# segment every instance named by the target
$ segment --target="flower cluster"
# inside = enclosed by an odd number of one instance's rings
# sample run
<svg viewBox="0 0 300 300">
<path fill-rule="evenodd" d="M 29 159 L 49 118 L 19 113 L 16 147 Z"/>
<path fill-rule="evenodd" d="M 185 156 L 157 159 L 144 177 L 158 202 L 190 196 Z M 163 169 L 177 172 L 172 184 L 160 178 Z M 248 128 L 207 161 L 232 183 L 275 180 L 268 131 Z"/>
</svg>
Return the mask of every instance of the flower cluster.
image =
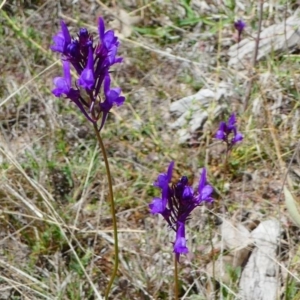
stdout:
<svg viewBox="0 0 300 300">
<path fill-rule="evenodd" d="M 236 124 L 237 123 L 235 114 L 233 113 L 232 113 L 229 118 L 227 123 L 223 122 L 220 123 L 219 128 L 215 136 L 215 138 L 222 140 L 227 144 L 229 150 L 230 149 L 231 149 L 233 145 L 242 140 L 243 139 L 243 135 L 239 132 L 238 133 Z M 230 140 L 229 136 L 233 133 L 233 137 Z"/>
<path fill-rule="evenodd" d="M 121 95 L 121 88 L 110 88 L 111 78 L 110 80 L 109 70 L 111 66 L 122 61 L 122 57 L 116 57 L 119 44 L 118 38 L 115 35 L 113 30 L 105 31 L 105 27 L 103 19 L 99 17 L 98 24 L 98 30 L 100 42 L 94 46 L 93 37 L 86 28 L 81 28 L 76 38 L 71 38 L 68 28 L 65 23 L 61 20 L 61 31 L 53 37 L 54 44 L 51 46 L 51 50 L 62 54 L 63 69 L 64 77 L 57 77 L 53 80 L 55 87 L 52 92 L 57 97 L 64 95 L 78 106 L 79 109 L 90 122 L 95 123 L 102 117 L 99 130 L 101 130 L 106 120 L 108 114 L 113 105 L 121 106 L 126 99 Z M 71 69 L 71 64 L 74 68 L 79 78 L 72 86 Z M 100 96 L 102 85 L 103 87 L 104 101 Z"/>
<path fill-rule="evenodd" d="M 176 238 L 174 244 L 174 251 L 178 261 L 180 254 L 188 254 L 188 249 L 186 245 L 185 230 L 185 224 L 191 213 L 196 207 L 206 202 L 210 203 L 214 201 L 211 196 L 213 189 L 211 185 L 207 184 L 206 173 L 206 169 L 204 168 L 201 175 L 198 188 L 195 192 L 191 186 L 188 185 L 188 179 L 184 176 L 175 184 L 171 184 L 172 174 L 174 162 L 171 162 L 166 173 L 159 174 L 158 179 L 154 182 L 154 186 L 161 189 L 161 198 L 154 198 L 152 202 L 148 205 L 152 214 L 161 214 L 168 224 L 176 233 Z"/>
</svg>

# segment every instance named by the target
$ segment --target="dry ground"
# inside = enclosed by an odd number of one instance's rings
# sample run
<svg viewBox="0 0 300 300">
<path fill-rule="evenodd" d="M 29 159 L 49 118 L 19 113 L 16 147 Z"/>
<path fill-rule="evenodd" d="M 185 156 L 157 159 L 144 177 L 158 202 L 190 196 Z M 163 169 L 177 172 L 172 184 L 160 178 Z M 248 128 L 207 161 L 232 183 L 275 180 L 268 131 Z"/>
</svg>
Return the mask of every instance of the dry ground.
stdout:
<svg viewBox="0 0 300 300">
<path fill-rule="evenodd" d="M 0 299 L 95 299 L 92 284 L 102 295 L 113 265 L 113 243 L 104 164 L 98 150 L 92 128 L 73 106 L 63 99 L 56 99 L 51 93 L 53 77 L 61 74 L 61 66 L 57 56 L 49 51 L 53 35 L 58 31 L 59 21 L 62 17 L 75 35 L 78 27 L 83 26 L 96 33 L 96 19 L 102 15 L 108 23 L 120 15 L 120 9 L 124 10 L 121 20 L 132 23 L 132 32 L 120 25 L 122 42 L 120 50 L 125 62 L 116 67 L 113 76 L 116 85 L 120 86 L 126 96 L 126 105 L 113 110 L 103 132 L 103 138 L 109 154 L 114 183 L 120 242 L 120 269 L 111 294 L 111 299 L 173 299 L 173 285 L 172 241 L 174 237 L 160 217 L 149 215 L 148 204 L 157 192 L 152 185 L 158 173 L 164 171 L 171 160 L 176 161 L 176 176 L 187 175 L 191 182 L 197 183 L 200 168 L 207 166 L 210 181 L 215 187 L 215 208 L 209 213 L 200 207 L 189 220 L 188 233 L 190 254 L 182 259 L 180 267 L 181 299 L 209 299 L 210 295 L 206 266 L 215 254 L 210 244 L 219 240 L 218 228 L 212 221 L 216 215 L 247 224 L 253 229 L 260 221 L 277 218 L 282 224 L 282 246 L 278 254 L 277 263 L 282 265 L 282 286 L 278 287 L 278 299 L 296 299 L 299 287 L 299 267 L 298 256 L 299 230 L 290 223 L 281 195 L 286 168 L 292 157 L 299 139 L 299 60 L 297 50 L 272 53 L 256 64 L 248 107 L 244 111 L 242 102 L 249 79 L 250 64 L 243 74 L 227 66 L 229 47 L 237 42 L 232 23 L 240 16 L 247 22 L 245 36 L 257 35 L 258 24 L 257 3 L 253 1 L 157 1 L 135 0 L 113 1 L 1 1 L 0 20 L 0 160 L 1 164 L 0 201 Z M 219 99 L 226 109 L 217 119 L 208 107 L 209 116 L 207 124 L 183 144 L 179 144 L 175 131 L 168 126 L 175 118 L 169 112 L 170 103 L 196 92 L 208 83 L 214 88 L 221 81 L 230 82 L 233 86 L 233 96 Z M 220 120 L 227 117 L 233 111 L 238 113 L 239 129 L 244 135 L 244 141 L 231 152 L 229 168 L 224 171 L 223 154 L 213 137 Z M 297 7 L 296 1 L 269 1 L 264 7 L 262 27 L 287 19 Z M 237 299 L 240 268 L 228 268 L 230 280 L 222 285 L 217 295 L 218 299 Z M 297 195 L 299 160 L 297 154 L 291 165 Z M 219 104 L 212 98 L 211 107 Z"/>
</svg>

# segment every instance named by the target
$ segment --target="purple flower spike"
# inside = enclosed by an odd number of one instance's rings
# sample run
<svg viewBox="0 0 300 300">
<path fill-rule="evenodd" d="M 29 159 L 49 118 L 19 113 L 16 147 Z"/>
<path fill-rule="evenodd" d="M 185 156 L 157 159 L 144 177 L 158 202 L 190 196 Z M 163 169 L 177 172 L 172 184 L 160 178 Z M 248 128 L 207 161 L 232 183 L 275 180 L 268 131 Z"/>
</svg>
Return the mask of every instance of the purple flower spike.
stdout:
<svg viewBox="0 0 300 300">
<path fill-rule="evenodd" d="M 68 46 L 71 42 L 71 37 L 68 29 L 66 25 L 62 20 L 61 22 L 61 27 L 62 31 L 57 34 L 57 35 L 53 37 L 54 45 L 53 45 L 49 48 L 53 51 L 58 52 L 62 54 L 67 54 L 67 48 Z"/>
<path fill-rule="evenodd" d="M 54 43 L 51 47 L 52 51 L 59 52 L 62 56 L 64 73 L 64 77 L 56 77 L 54 80 L 55 88 L 52 92 L 58 97 L 63 94 L 74 102 L 89 121 L 96 123 L 100 131 L 103 126 L 110 110 L 114 105 L 121 106 L 126 99 L 121 95 L 121 88 L 110 88 L 110 80 L 109 76 L 110 68 L 114 64 L 122 61 L 122 58 L 117 57 L 119 42 L 112 29 L 105 32 L 105 27 L 103 19 L 99 18 L 98 26 L 100 43 L 95 44 L 93 37 L 86 28 L 80 28 L 76 38 L 72 38 L 65 23 L 61 20 L 61 31 L 53 37 Z M 72 87 L 70 68 L 71 64 L 76 71 L 78 78 Z"/>
<path fill-rule="evenodd" d="M 239 131 L 238 133 L 236 124 L 237 122 L 236 117 L 234 113 L 232 113 L 229 118 L 227 123 L 226 123 L 222 121 L 219 126 L 219 128 L 216 134 L 215 133 L 215 138 L 222 140 L 227 144 L 228 148 L 229 149 L 230 149 L 238 142 L 242 141 L 243 140 L 243 136 Z M 233 133 L 233 137 L 230 140 L 229 136 Z"/>
<path fill-rule="evenodd" d="M 188 249 L 186 245 L 185 230 L 185 224 L 192 212 L 196 207 L 205 203 L 210 203 L 214 201 L 211 196 L 213 192 L 212 186 L 207 183 L 206 174 L 206 169 L 204 168 L 201 175 L 198 188 L 195 192 L 192 186 L 188 186 L 188 179 L 184 176 L 175 184 L 171 184 L 172 175 L 172 171 L 174 167 L 174 162 L 171 162 L 166 173 L 159 174 L 153 185 L 161 190 L 161 198 L 154 198 L 149 205 L 150 211 L 153 214 L 161 214 L 168 224 L 176 233 L 176 238 L 174 244 L 174 252 L 178 261 L 180 254 L 184 254 L 188 253 Z"/>
<path fill-rule="evenodd" d="M 79 79 L 78 82 L 79 85 L 86 89 L 91 90 L 94 85 L 95 82 L 94 75 L 93 67 L 94 63 L 93 55 L 93 51 L 92 47 L 89 47 L 88 61 L 87 64 L 86 68 L 83 70 Z"/>
</svg>

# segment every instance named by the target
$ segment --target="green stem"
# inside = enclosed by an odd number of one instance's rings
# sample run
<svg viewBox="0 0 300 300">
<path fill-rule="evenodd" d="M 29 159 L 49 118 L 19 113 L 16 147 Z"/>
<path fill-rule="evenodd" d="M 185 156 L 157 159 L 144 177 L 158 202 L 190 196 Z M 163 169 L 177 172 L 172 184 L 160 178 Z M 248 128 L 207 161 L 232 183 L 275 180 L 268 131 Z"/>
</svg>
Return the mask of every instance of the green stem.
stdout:
<svg viewBox="0 0 300 300">
<path fill-rule="evenodd" d="M 214 252 L 213 235 L 213 223 L 210 215 L 208 212 L 209 229 L 210 241 L 212 256 L 212 263 L 213 261 L 212 270 L 213 275 L 212 277 L 212 281 L 214 297 L 215 300 L 217 299 L 217 282 L 215 278 L 215 257 Z"/>
<path fill-rule="evenodd" d="M 178 300 L 179 290 L 178 273 L 178 263 L 177 258 L 175 253 L 174 255 L 174 273 L 175 289 L 175 300 Z"/>
<path fill-rule="evenodd" d="M 115 260 L 114 268 L 109 282 L 106 289 L 105 294 L 105 299 L 108 300 L 109 293 L 111 289 L 112 285 L 117 274 L 119 262 L 119 256 L 118 237 L 117 222 L 115 209 L 112 184 L 112 179 L 110 171 L 109 164 L 105 148 L 96 124 L 94 124 L 94 128 L 97 138 L 97 140 L 101 149 L 103 156 L 105 164 L 109 190 L 109 197 L 111 208 L 111 212 L 113 227 L 114 244 Z"/>
</svg>

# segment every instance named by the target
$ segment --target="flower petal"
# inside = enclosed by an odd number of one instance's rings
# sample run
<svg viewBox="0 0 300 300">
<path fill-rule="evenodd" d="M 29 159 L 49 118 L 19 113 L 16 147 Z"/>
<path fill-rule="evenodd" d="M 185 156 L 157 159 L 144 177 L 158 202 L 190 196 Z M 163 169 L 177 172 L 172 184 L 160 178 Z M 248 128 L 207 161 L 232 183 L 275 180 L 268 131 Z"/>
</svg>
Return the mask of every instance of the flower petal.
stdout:
<svg viewBox="0 0 300 300">
<path fill-rule="evenodd" d="M 206 170 L 207 169 L 203 168 L 200 178 L 199 182 L 198 191 L 200 195 L 202 193 L 202 189 L 205 187 L 206 183 Z"/>
<path fill-rule="evenodd" d="M 232 113 L 229 118 L 227 124 L 228 124 L 228 128 L 231 129 L 235 126 L 237 121 L 236 122 L 236 117 L 234 113 Z"/>
<path fill-rule="evenodd" d="M 87 89 L 91 90 L 93 87 L 95 82 L 93 66 L 94 61 L 93 56 L 93 51 L 92 47 L 89 47 L 88 61 L 86 66 L 84 70 L 82 72 L 79 79 L 78 80 L 78 84 L 84 88 Z"/>
<path fill-rule="evenodd" d="M 71 42 L 71 37 L 68 29 L 66 25 L 62 20 L 61 23 L 61 30 L 58 34 L 53 37 L 54 45 L 50 46 L 50 49 L 53 51 L 58 52 L 63 54 L 67 54 L 67 47 Z"/>
<path fill-rule="evenodd" d="M 179 254 L 184 254 L 188 253 L 188 249 L 186 245 L 185 232 L 185 224 L 181 222 L 178 222 L 176 234 L 176 239 L 174 245 L 174 253 Z"/>
<path fill-rule="evenodd" d="M 167 178 L 168 182 L 171 182 L 173 170 L 175 162 L 173 161 L 171 161 L 168 168 L 167 174 Z"/>
<path fill-rule="evenodd" d="M 239 132 L 238 131 L 232 140 L 233 145 L 234 144 L 238 142 L 243 140 L 243 135 Z"/>
<path fill-rule="evenodd" d="M 206 185 L 202 190 L 201 196 L 201 200 L 204 201 L 209 198 L 210 198 L 211 194 L 213 193 L 213 189 L 211 185 Z"/>
<path fill-rule="evenodd" d="M 100 40 L 102 41 L 104 37 L 105 30 L 105 26 L 103 18 L 100 17 L 98 20 L 98 31 Z"/>
<path fill-rule="evenodd" d="M 52 92 L 56 97 L 60 97 L 62 94 L 66 94 L 65 95 L 69 92 L 70 88 L 65 78 L 63 77 L 55 77 L 53 80 L 53 82 L 56 87 L 56 88 L 52 90 Z"/>
<path fill-rule="evenodd" d="M 150 210 L 152 214 L 156 214 L 158 213 L 162 214 L 164 211 L 166 207 L 165 202 L 164 203 L 163 199 L 159 198 L 154 198 L 150 204 L 149 205 Z"/>
</svg>

